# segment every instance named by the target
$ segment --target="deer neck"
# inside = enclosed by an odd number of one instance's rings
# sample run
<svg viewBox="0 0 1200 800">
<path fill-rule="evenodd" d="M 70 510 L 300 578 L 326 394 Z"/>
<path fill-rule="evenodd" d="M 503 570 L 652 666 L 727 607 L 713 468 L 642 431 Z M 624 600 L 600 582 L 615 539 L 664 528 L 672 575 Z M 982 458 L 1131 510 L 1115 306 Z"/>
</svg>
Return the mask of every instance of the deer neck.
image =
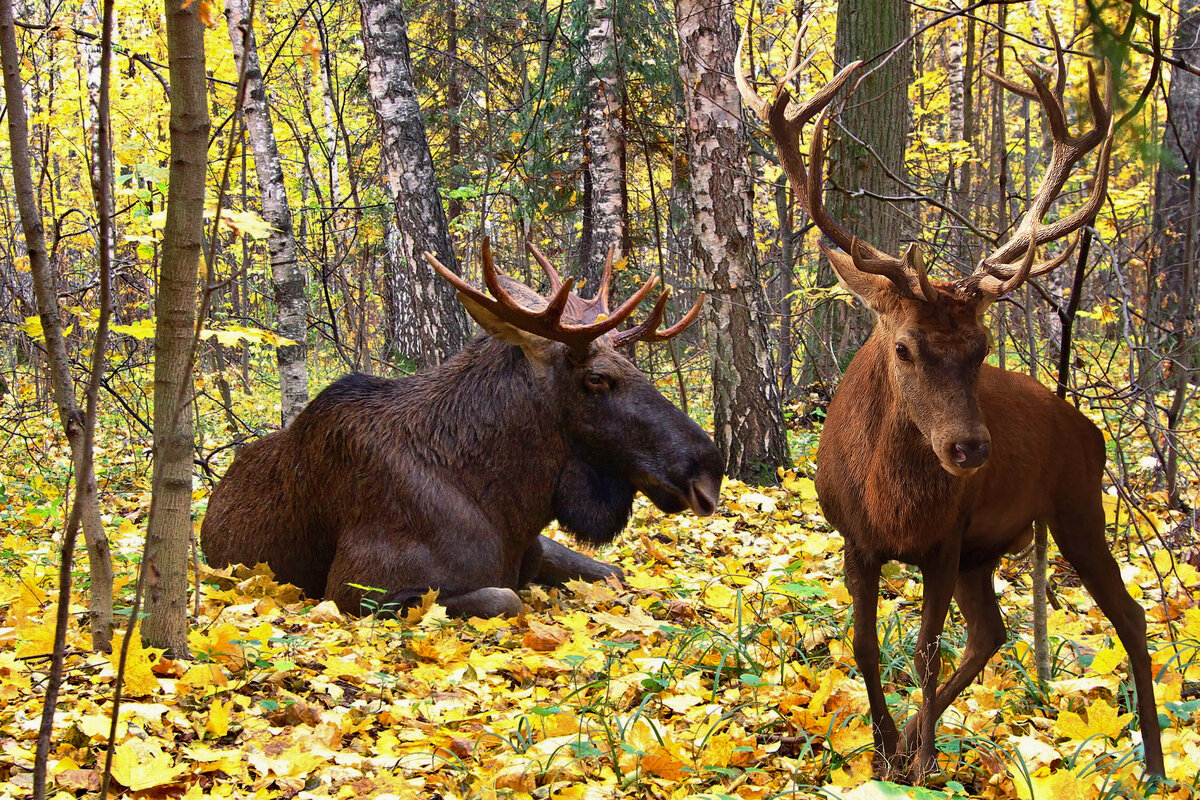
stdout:
<svg viewBox="0 0 1200 800">
<path fill-rule="evenodd" d="M 936 538 L 936 531 L 953 531 L 967 482 L 948 473 L 941 467 L 929 441 L 917 426 L 893 382 L 888 349 L 881 337 L 873 336 L 864 346 L 855 360 L 864 362 L 858 379 L 862 384 L 855 393 L 860 405 L 855 414 L 866 428 L 864 441 L 868 444 L 867 463 L 864 477 L 871 496 L 889 498 L 888 502 L 869 503 L 873 527 L 886 535 L 894 557 L 915 562 Z"/>
</svg>

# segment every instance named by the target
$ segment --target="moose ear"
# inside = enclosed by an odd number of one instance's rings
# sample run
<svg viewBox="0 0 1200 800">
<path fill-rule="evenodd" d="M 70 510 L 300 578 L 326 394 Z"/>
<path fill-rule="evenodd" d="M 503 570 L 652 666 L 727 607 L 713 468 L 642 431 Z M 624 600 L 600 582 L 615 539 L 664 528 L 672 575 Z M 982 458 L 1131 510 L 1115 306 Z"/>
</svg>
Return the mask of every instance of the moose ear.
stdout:
<svg viewBox="0 0 1200 800">
<path fill-rule="evenodd" d="M 886 278 L 859 270 L 850 254 L 843 251 L 830 248 L 819 242 L 819 247 L 830 262 L 839 284 L 856 297 L 875 313 L 883 313 L 886 306 L 886 299 L 894 292 L 894 288 Z"/>
<path fill-rule="evenodd" d="M 456 297 L 473 319 L 492 336 L 513 345 L 520 347 L 527 357 L 535 362 L 546 363 L 550 361 L 555 351 L 555 343 L 549 339 L 527 332 L 504 320 L 466 294 L 459 291 Z"/>
</svg>

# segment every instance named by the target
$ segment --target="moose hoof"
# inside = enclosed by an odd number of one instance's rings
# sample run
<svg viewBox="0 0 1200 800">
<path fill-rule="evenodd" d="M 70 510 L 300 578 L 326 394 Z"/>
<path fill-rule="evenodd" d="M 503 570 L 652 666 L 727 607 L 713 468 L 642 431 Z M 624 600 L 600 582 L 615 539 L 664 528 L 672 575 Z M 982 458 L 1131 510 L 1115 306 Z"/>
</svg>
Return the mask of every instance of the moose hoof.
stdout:
<svg viewBox="0 0 1200 800">
<path fill-rule="evenodd" d="M 487 587 L 448 599 L 444 603 L 449 613 L 461 617 L 483 617 L 517 616 L 523 612 L 524 605 L 519 596 L 511 589 L 500 587 Z"/>
</svg>

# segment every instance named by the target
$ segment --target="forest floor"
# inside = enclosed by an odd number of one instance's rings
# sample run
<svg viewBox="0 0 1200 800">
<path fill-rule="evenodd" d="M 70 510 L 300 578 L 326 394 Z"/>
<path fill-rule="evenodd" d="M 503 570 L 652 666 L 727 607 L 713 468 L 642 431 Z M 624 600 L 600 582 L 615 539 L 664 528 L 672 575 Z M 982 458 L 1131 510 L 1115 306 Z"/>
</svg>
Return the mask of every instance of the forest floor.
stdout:
<svg viewBox="0 0 1200 800">
<path fill-rule="evenodd" d="M 668 798 L 1050 798 L 1191 797 L 1200 777 L 1200 581 L 1195 542 L 1176 516 L 1150 506 L 1132 518 L 1110 497 L 1111 530 L 1127 584 L 1147 609 L 1169 785 L 1154 792 L 1139 783 L 1141 761 L 1125 656 L 1110 626 L 1067 565 L 1054 554 L 1051 582 L 1059 607 L 1050 613 L 1054 678 L 1041 687 L 1031 664 L 1029 559 L 1006 560 L 996 578 L 1010 639 L 940 722 L 938 770 L 920 790 L 872 781 L 868 703 L 850 651 L 850 603 L 841 576 L 841 539 L 820 516 L 804 446 L 816 436 L 804 431 L 799 466 L 772 489 L 726 482 L 719 512 L 711 518 L 665 514 L 639 499 L 630 528 L 598 556 L 623 568 L 627 585 L 574 583 L 563 589 L 530 588 L 519 619 L 450 621 L 433 597 L 402 620 L 354 619 L 276 583 L 264 569 L 201 570 L 199 603 L 190 638 L 192 658 L 175 660 L 133 644 L 113 768 L 114 791 L 133 797 Z M 28 797 L 53 624 L 56 540 L 63 523 L 68 454 L 51 421 L 31 419 L 5 445 L 0 470 L 0 797 Z M 55 725 L 51 796 L 73 798 L 98 789 L 109 733 L 115 657 L 90 651 L 84 623 L 69 635 L 68 677 Z M 146 443 L 115 424 L 101 432 L 98 469 L 122 593 L 127 603 L 149 500 Z M 921 592 L 919 573 L 895 564 L 887 569 L 880 611 L 885 687 L 898 718 L 907 718 L 921 698 L 911 678 Z M 950 662 L 963 652 L 961 618 L 953 614 L 943 647 Z M 80 622 L 86 605 L 78 593 L 71 609 Z M 209 489 L 194 493 L 199 521 Z"/>
</svg>

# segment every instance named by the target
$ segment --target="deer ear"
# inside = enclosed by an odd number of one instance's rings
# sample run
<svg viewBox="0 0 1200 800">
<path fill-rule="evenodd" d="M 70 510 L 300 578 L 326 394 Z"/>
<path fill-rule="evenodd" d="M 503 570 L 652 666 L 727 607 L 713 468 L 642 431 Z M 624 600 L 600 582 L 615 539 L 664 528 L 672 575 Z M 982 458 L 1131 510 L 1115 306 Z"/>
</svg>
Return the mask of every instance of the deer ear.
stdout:
<svg viewBox="0 0 1200 800">
<path fill-rule="evenodd" d="M 466 294 L 459 292 L 456 297 L 472 318 L 491 336 L 521 348 L 527 357 L 536 362 L 545 363 L 550 361 L 555 351 L 555 341 L 527 332 L 504 320 Z"/>
<path fill-rule="evenodd" d="M 819 243 L 820 248 L 830 262 L 840 285 L 859 299 L 869 308 L 877 313 L 883 313 L 887 296 L 896 293 L 888 278 L 861 271 L 855 266 L 852 255 L 843 251 L 830 249 L 823 243 Z"/>
</svg>

